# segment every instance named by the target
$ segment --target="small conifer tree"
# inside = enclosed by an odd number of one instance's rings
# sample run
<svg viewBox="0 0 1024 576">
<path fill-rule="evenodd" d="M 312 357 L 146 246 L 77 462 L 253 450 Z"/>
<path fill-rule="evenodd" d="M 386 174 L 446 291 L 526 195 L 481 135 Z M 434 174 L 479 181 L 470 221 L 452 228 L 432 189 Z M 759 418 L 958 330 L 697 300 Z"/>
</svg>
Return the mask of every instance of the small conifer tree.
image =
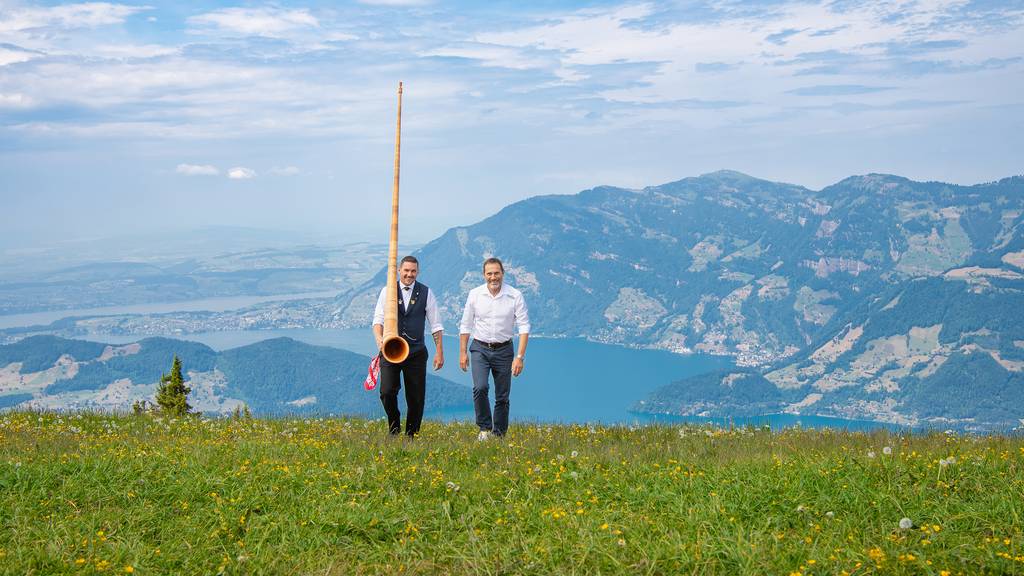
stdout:
<svg viewBox="0 0 1024 576">
<path fill-rule="evenodd" d="M 233 419 L 238 420 L 247 419 L 245 420 L 251 419 L 252 416 L 249 408 L 246 404 L 242 403 L 235 406 L 232 416 Z"/>
<path fill-rule="evenodd" d="M 181 360 L 175 355 L 172 364 L 171 372 L 162 376 L 156 396 L 156 402 L 162 412 L 172 416 L 183 416 L 189 413 L 192 408 L 187 402 L 187 395 L 191 392 L 191 388 L 185 385 L 182 373 Z"/>
</svg>

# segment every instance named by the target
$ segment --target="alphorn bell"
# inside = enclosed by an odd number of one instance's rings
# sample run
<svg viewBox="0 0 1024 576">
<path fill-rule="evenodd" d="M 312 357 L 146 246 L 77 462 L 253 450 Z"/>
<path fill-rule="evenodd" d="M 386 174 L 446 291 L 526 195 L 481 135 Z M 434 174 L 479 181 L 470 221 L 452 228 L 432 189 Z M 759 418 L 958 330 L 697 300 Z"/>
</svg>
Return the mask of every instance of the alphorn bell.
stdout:
<svg viewBox="0 0 1024 576">
<path fill-rule="evenodd" d="M 409 346 L 405 339 L 398 334 L 398 300 L 397 272 L 398 230 L 400 155 L 402 83 L 398 84 L 398 104 L 392 201 L 391 229 L 389 246 L 388 267 L 384 313 L 382 355 L 389 363 L 401 363 L 406 359 L 409 353 Z"/>
</svg>

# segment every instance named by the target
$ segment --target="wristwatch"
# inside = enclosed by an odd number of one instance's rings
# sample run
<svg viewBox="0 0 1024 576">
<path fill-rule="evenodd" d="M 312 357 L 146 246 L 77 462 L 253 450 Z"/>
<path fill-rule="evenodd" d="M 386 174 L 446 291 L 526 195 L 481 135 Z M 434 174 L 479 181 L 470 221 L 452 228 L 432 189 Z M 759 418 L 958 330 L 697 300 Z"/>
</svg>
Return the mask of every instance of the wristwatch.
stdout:
<svg viewBox="0 0 1024 576">
<path fill-rule="evenodd" d="M 516 356 L 516 358 L 522 360 L 524 359 L 524 355 L 520 354 Z"/>
</svg>

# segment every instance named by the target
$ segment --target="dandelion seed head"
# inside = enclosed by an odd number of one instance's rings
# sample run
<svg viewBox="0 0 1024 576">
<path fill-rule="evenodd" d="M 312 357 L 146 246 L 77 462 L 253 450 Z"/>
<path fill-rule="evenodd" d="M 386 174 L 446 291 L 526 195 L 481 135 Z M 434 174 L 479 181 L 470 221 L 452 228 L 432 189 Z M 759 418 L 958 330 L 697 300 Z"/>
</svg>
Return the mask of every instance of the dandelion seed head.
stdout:
<svg viewBox="0 0 1024 576">
<path fill-rule="evenodd" d="M 882 452 L 883 450 L 883 454 L 887 455 L 891 455 L 892 453 L 892 448 L 889 446 L 884 446 Z"/>
<path fill-rule="evenodd" d="M 909 518 L 905 517 L 899 520 L 899 528 L 902 530 L 910 530 L 913 526 L 913 521 Z"/>
</svg>

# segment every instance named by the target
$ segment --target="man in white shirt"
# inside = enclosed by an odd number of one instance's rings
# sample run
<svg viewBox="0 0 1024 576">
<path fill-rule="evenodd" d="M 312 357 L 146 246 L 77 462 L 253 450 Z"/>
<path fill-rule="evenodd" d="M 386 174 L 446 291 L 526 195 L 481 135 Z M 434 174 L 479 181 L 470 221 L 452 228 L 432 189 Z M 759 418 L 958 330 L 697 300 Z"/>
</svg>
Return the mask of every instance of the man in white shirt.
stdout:
<svg viewBox="0 0 1024 576">
<path fill-rule="evenodd" d="M 521 292 L 514 287 L 503 284 L 503 263 L 498 258 L 488 258 L 483 265 L 484 284 L 471 290 L 467 298 L 460 326 L 460 368 L 465 372 L 470 362 L 467 347 L 472 336 L 472 345 L 468 347 L 472 360 L 473 394 L 476 422 L 480 430 L 478 440 L 487 440 L 491 435 L 504 436 L 508 427 L 509 399 L 512 376 L 519 376 L 523 369 L 530 328 L 527 307 Z M 493 417 L 488 396 L 488 375 L 493 375 L 495 394 Z M 516 329 L 518 333 L 518 354 L 514 351 L 512 338 Z"/>
<path fill-rule="evenodd" d="M 418 260 L 412 256 L 406 256 L 401 260 L 398 272 L 399 279 L 398 302 L 398 333 L 409 345 L 409 356 L 402 362 L 394 365 L 380 355 L 380 397 L 389 422 L 389 434 L 398 435 L 401 429 L 401 415 L 398 403 L 398 393 L 402 386 L 400 374 L 404 380 L 407 406 L 406 433 L 410 438 L 419 433 L 425 402 L 426 365 L 428 354 L 424 341 L 425 327 L 429 324 L 436 351 L 434 370 L 440 370 L 444 363 L 442 340 L 443 327 L 440 321 L 436 300 L 428 287 L 416 281 L 418 273 Z M 380 292 L 375 309 L 372 326 L 378 349 L 383 345 L 384 308 L 386 297 L 386 285 Z"/>
</svg>

